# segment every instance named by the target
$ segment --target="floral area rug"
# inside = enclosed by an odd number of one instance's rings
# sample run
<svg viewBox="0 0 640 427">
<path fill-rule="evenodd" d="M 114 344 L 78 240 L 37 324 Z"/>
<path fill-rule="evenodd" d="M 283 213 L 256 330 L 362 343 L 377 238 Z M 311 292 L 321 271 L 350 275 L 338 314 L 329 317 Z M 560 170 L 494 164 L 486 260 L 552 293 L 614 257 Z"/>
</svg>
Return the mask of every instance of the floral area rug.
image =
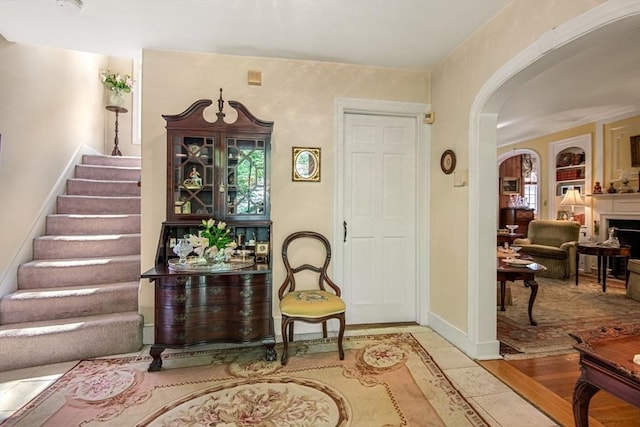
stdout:
<svg viewBox="0 0 640 427">
<path fill-rule="evenodd" d="M 339 361 L 336 339 L 303 341 L 290 344 L 290 358 L 287 366 L 264 360 L 264 348 L 257 347 L 172 353 L 163 356 L 163 369 L 158 372 L 147 372 L 151 357 L 96 359 L 81 362 L 40 395 L 0 425 L 13 426 L 269 426 L 484 426 L 488 425 L 447 378 L 428 353 L 410 333 L 344 337 L 345 360 Z"/>
<path fill-rule="evenodd" d="M 506 307 L 506 312 L 497 311 L 497 335 L 501 345 L 501 351 L 505 359 L 519 359 L 574 352 L 573 345 L 577 342 L 568 334 L 595 329 L 601 326 L 614 326 L 627 327 L 640 324 L 640 302 L 627 298 L 623 281 L 607 279 L 607 292 L 603 294 L 601 285 L 594 278 L 587 276 L 580 276 L 579 285 L 575 286 L 575 280 L 564 281 L 537 277 L 539 288 L 533 309 L 533 318 L 538 322 L 537 327 L 529 324 L 527 311 L 530 289 L 524 287 L 522 281 L 510 282 L 513 304 Z"/>
</svg>

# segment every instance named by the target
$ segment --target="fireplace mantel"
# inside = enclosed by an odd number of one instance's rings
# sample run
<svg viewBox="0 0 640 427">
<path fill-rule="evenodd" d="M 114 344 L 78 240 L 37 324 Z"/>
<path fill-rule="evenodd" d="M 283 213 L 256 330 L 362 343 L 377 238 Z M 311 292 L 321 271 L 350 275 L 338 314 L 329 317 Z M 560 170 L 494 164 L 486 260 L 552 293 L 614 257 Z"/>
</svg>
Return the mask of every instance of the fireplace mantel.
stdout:
<svg viewBox="0 0 640 427">
<path fill-rule="evenodd" d="M 592 195 L 592 199 L 593 217 L 599 219 L 600 227 L 599 240 L 603 241 L 607 239 L 607 233 L 608 221 L 612 219 L 623 219 L 636 220 L 640 219 L 640 193 L 616 193 L 614 194 L 597 194 Z"/>
</svg>

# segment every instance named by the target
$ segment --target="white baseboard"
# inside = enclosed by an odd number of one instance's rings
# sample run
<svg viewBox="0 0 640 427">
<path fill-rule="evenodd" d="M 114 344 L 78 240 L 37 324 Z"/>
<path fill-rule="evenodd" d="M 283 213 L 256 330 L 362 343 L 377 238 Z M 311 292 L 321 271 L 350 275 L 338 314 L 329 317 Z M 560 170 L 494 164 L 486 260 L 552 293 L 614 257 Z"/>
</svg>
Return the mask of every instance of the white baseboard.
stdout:
<svg viewBox="0 0 640 427">
<path fill-rule="evenodd" d="M 472 342 L 468 335 L 439 316 L 429 311 L 428 320 L 428 326 L 441 336 L 470 357 L 477 360 L 486 360 L 501 359 L 499 352 L 499 340 L 480 343 Z"/>
</svg>

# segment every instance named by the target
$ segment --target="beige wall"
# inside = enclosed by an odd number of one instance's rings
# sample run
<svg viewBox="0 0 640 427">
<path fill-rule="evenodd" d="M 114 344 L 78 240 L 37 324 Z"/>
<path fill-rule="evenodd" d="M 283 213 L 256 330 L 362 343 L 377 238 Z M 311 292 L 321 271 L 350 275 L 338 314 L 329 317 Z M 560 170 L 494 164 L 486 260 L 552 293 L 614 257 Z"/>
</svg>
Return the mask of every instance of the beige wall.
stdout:
<svg viewBox="0 0 640 427">
<path fill-rule="evenodd" d="M 626 119 L 608 123 L 604 127 L 603 134 L 605 158 L 603 176 L 603 189 L 606 190 L 612 182 L 615 188 L 619 188 L 623 185 L 619 181 L 620 176 L 619 172 L 621 169 L 629 181 L 629 186 L 633 189 L 637 191 L 640 187 L 638 180 L 640 171 L 640 167 L 631 165 L 631 148 L 630 137 L 640 135 L 640 116 L 635 116 Z"/>
<path fill-rule="evenodd" d="M 181 113 L 197 99 L 218 99 L 220 87 L 224 89 L 223 98 L 241 102 L 258 118 L 274 122 L 272 146 L 271 194 L 275 267 L 273 282 L 276 290 L 284 279 L 284 272 L 278 256 L 282 242 L 289 233 L 303 229 L 313 229 L 330 237 L 333 218 L 332 193 L 333 188 L 334 100 L 338 97 L 346 97 L 424 103 L 429 101 L 429 72 L 379 68 L 321 62 L 286 60 L 146 50 L 143 54 L 142 123 L 142 158 L 143 231 L 142 270 L 152 267 L 161 223 L 165 218 L 166 148 L 165 123 L 160 115 Z M 293 146 L 321 147 L 322 151 L 322 181 L 318 183 L 295 183 L 291 181 L 291 150 Z M 151 286 L 143 282 L 140 294 L 140 305 L 146 324 L 153 321 L 153 300 Z M 247 70 L 258 70 L 263 72 L 263 86 L 249 86 L 247 82 Z M 208 111 L 211 120 L 215 120 L 216 102 Z"/>
<path fill-rule="evenodd" d="M 98 70 L 108 62 L 105 56 L 57 49 L 30 46 L 10 43 L 0 37 L 0 133 L 2 137 L 0 153 L 0 198 L 3 207 L 0 216 L 0 296 L 15 289 L 17 263 L 31 259 L 31 241 L 29 237 L 35 228 L 42 230 L 42 224 L 38 222 L 39 213 L 47 208 L 44 204 L 56 186 L 56 182 L 76 153 L 83 144 L 99 151 L 103 148 L 103 92 Z"/>
<path fill-rule="evenodd" d="M 442 152 L 447 149 L 452 149 L 457 153 L 459 170 L 467 169 L 469 164 L 469 129 L 471 107 L 481 88 L 500 67 L 537 40 L 545 33 L 602 2 L 598 0 L 546 1 L 520 0 L 511 3 L 487 25 L 478 31 L 432 70 L 431 91 L 431 103 L 436 115 L 436 123 L 432 126 L 431 179 L 431 272 L 431 312 L 462 332 L 468 331 L 468 268 L 469 258 L 468 239 L 468 209 L 469 187 L 453 187 L 453 176 L 441 173 L 438 163 Z M 496 151 L 495 141 L 489 141 L 480 150 Z M 495 217 L 495 211 L 479 213 L 486 218 Z M 496 168 L 495 161 L 481 166 Z"/>
</svg>

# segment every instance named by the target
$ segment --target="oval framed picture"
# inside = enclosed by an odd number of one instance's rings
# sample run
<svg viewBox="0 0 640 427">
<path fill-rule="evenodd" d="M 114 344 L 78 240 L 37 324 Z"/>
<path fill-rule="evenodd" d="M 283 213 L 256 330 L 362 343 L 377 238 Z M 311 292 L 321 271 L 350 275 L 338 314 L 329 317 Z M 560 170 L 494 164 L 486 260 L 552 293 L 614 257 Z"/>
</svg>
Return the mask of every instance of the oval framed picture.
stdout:
<svg viewBox="0 0 640 427">
<path fill-rule="evenodd" d="M 454 171 L 456 164 L 456 158 L 455 153 L 451 150 L 445 150 L 441 157 L 440 164 L 442 171 L 446 174 L 450 174 Z"/>
</svg>

